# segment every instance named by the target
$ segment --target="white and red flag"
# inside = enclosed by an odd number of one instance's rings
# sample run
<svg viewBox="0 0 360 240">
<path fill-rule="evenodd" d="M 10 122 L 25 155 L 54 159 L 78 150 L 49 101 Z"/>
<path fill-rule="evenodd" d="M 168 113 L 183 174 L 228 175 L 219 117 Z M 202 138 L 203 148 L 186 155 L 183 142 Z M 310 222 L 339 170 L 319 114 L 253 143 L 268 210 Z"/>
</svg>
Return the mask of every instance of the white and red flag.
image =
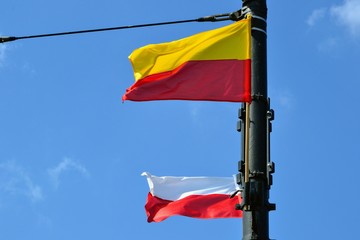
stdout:
<svg viewBox="0 0 360 240">
<path fill-rule="evenodd" d="M 148 218 L 147 222 L 159 222 L 164 220 L 173 215 L 180 215 L 189 217 L 205 219 L 216 218 L 235 218 L 242 217 L 242 211 L 236 210 L 235 205 L 242 199 L 238 196 L 231 198 L 229 197 L 239 189 L 234 177 L 180 177 L 166 176 L 160 177 L 152 175 L 144 171 L 141 176 L 146 176 L 150 190 L 147 199 L 145 207 L 146 213 Z"/>
</svg>

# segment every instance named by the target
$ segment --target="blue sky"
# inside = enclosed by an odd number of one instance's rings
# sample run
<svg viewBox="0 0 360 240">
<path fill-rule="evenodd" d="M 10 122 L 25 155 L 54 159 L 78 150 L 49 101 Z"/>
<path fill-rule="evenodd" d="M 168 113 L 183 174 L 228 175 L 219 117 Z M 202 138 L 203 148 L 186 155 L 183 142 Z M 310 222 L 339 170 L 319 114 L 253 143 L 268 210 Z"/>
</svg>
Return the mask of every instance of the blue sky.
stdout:
<svg viewBox="0 0 360 240">
<path fill-rule="evenodd" d="M 156 175 L 191 176 L 230 176 L 237 172 L 237 162 L 240 158 L 240 137 L 236 130 L 238 103 L 197 102 L 189 101 L 121 102 L 121 95 L 133 82 L 133 73 L 127 57 L 134 49 L 147 44 L 175 40 L 195 33 L 229 24 L 230 23 L 193 23 L 61 37 L 17 41 L 0 45 L 0 237 L 7 240 L 42 239 L 62 240 L 83 239 L 242 239 L 242 219 L 200 220 L 182 217 L 172 217 L 161 223 L 147 223 L 144 208 L 148 188 L 145 177 L 139 176 L 144 170 Z M 276 116 L 271 137 L 271 158 L 277 164 L 270 200 L 277 204 L 277 210 L 270 213 L 270 237 L 274 239 L 353 239 L 357 234 L 360 192 L 357 177 L 360 164 L 359 122 L 360 54 L 360 0 L 319 0 L 315 1 L 268 1 L 268 92 Z M 77 0 L 57 2 L 38 0 L 27 1 L 11 0 L 2 3 L 0 34 L 17 36 L 55 32 L 197 18 L 208 15 L 235 11 L 241 7 L 241 1 L 186 0 L 176 3 L 163 0 L 147 1 Z"/>
</svg>

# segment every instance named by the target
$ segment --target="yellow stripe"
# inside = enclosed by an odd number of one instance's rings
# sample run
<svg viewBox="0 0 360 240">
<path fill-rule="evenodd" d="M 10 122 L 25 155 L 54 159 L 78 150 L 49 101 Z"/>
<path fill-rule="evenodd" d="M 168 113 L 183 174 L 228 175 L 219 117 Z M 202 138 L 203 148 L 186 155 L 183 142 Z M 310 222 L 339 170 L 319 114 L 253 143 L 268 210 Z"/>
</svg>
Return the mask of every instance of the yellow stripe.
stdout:
<svg viewBox="0 0 360 240">
<path fill-rule="evenodd" d="M 251 19 L 249 18 L 229 25 L 224 27 L 196 34 L 189 37 L 167 43 L 153 44 L 148 45 L 135 50 L 129 57 L 132 64 L 136 81 L 150 75 L 173 70 L 186 62 L 193 60 L 216 60 L 237 59 L 241 60 L 250 59 L 251 51 L 250 43 L 251 29 Z"/>
</svg>

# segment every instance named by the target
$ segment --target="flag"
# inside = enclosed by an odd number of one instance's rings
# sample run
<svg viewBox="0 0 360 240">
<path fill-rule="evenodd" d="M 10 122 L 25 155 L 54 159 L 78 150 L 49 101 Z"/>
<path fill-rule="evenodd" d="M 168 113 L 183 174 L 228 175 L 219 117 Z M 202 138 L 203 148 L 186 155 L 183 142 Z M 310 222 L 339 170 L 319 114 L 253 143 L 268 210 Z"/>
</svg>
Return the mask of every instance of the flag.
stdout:
<svg viewBox="0 0 360 240">
<path fill-rule="evenodd" d="M 164 220 L 173 215 L 180 215 L 189 217 L 205 219 L 214 218 L 233 218 L 242 217 L 242 212 L 234 208 L 239 201 L 240 197 L 229 198 L 239 189 L 236 180 L 232 177 L 176 177 L 168 176 L 158 177 L 145 172 L 141 176 L 146 176 L 150 190 L 147 199 L 145 207 L 148 222 L 159 222 Z"/>
<path fill-rule="evenodd" d="M 140 48 L 133 51 L 129 57 L 134 71 L 135 82 L 126 92 L 122 97 L 123 101 L 127 100 L 138 101 L 163 100 L 199 100 L 216 101 L 239 102 L 251 102 L 251 19 L 248 18 L 220 28 L 200 33 L 175 41 L 157 44 L 151 44 Z"/>
</svg>

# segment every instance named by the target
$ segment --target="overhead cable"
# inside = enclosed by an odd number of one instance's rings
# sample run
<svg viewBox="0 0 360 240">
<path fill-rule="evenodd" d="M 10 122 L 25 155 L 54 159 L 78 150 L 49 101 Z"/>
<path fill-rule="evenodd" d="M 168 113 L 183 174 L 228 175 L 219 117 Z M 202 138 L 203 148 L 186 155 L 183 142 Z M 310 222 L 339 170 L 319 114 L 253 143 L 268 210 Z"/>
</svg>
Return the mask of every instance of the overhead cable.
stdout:
<svg viewBox="0 0 360 240">
<path fill-rule="evenodd" d="M 194 22 L 214 22 L 230 20 L 238 20 L 234 13 L 227 13 L 225 14 L 221 14 L 203 17 L 187 20 L 172 21 L 155 23 L 144 24 L 134 25 L 123 26 L 104 28 L 93 29 L 73 31 L 53 33 L 41 34 L 35 35 L 21 36 L 15 37 L 17 36 L 0 36 L 0 43 L 3 43 L 17 40 L 26 39 L 37 38 L 50 37 L 68 35 L 80 34 L 87 33 L 107 31 L 127 29 L 136 28 L 148 27 L 164 25 L 176 24 Z"/>
</svg>

